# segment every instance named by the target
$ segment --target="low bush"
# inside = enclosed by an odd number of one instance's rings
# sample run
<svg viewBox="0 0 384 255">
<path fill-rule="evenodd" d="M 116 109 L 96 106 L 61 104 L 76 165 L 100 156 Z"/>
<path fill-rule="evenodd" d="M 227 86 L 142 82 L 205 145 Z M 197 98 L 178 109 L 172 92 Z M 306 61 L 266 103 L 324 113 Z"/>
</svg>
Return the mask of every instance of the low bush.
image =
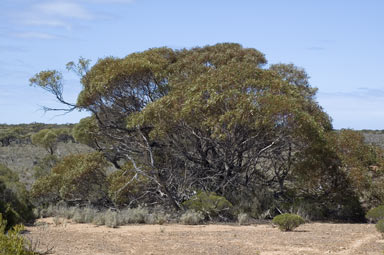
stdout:
<svg viewBox="0 0 384 255">
<path fill-rule="evenodd" d="M 93 224 L 98 226 L 105 225 L 105 218 L 103 214 L 101 213 L 97 213 L 93 219 L 92 224 Z"/>
<path fill-rule="evenodd" d="M 59 207 L 58 210 L 58 215 L 59 215 L 67 219 L 69 219 L 73 218 L 73 217 L 75 213 L 77 208 L 75 207 Z"/>
<path fill-rule="evenodd" d="M 130 208 L 122 210 L 119 214 L 119 220 L 120 224 L 124 225 L 125 224 L 133 224 L 131 223 L 137 224 L 146 223 L 147 219 L 149 215 L 148 209 L 140 207 L 136 207 L 138 208 Z"/>
<path fill-rule="evenodd" d="M 369 221 L 373 222 L 377 222 L 383 219 L 384 219 L 384 205 L 382 205 L 371 209 L 366 213 L 366 217 Z"/>
<path fill-rule="evenodd" d="M 147 216 L 146 223 L 151 224 L 156 224 L 163 225 L 163 224 L 168 222 L 169 220 L 169 215 L 166 214 L 162 212 L 154 212 Z"/>
<path fill-rule="evenodd" d="M 74 214 L 72 218 L 73 221 L 77 223 L 86 223 L 85 216 L 85 214 L 83 210 L 79 209 L 77 209 Z"/>
<path fill-rule="evenodd" d="M 17 224 L 30 222 L 34 220 L 33 207 L 29 200 L 28 193 L 25 187 L 26 186 L 19 181 L 19 176 L 14 172 L 10 169 L 5 166 L 0 164 L 0 212 L 3 216 L 7 223 L 5 231 L 9 229 L 13 226 Z"/>
<path fill-rule="evenodd" d="M 182 224 L 189 225 L 197 225 L 202 223 L 205 217 L 204 216 L 201 212 L 197 212 L 193 210 L 188 210 L 180 217 L 180 221 Z"/>
<path fill-rule="evenodd" d="M 384 219 L 380 220 L 376 223 L 375 228 L 376 226 L 377 231 L 381 233 L 382 237 L 384 237 L 384 220 L 382 220 Z"/>
<path fill-rule="evenodd" d="M 114 228 L 118 227 L 119 223 L 118 220 L 118 216 L 117 212 L 109 210 L 108 211 L 104 213 L 105 224 L 107 227 Z"/>
<path fill-rule="evenodd" d="M 239 225 L 245 225 L 249 223 L 249 218 L 248 214 L 244 213 L 242 213 L 238 214 L 238 217 L 237 217 Z"/>
<path fill-rule="evenodd" d="M 282 215 L 275 216 L 272 221 L 272 223 L 277 225 L 281 231 L 291 231 L 301 225 L 305 223 L 304 219 L 298 215 L 294 214 L 280 214 Z"/>
<path fill-rule="evenodd" d="M 90 207 L 87 207 L 83 209 L 84 217 L 84 219 L 86 223 L 92 223 L 95 216 L 97 212 L 98 211 Z"/>
</svg>

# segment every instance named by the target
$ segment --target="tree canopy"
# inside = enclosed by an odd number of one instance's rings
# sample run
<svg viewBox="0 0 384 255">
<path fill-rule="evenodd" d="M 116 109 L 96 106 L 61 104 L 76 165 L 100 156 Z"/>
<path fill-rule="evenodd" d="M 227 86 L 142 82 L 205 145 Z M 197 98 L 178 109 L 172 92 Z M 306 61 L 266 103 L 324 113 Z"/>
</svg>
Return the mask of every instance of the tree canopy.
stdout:
<svg viewBox="0 0 384 255">
<path fill-rule="evenodd" d="M 121 169 L 115 180 L 117 187 L 125 187 L 144 178 L 146 182 L 144 186 L 162 201 L 166 198 L 168 202 L 176 208 L 182 207 L 182 203 L 199 191 L 213 192 L 239 204 L 254 203 L 260 212 L 269 208 L 273 202 L 267 200 L 272 197 L 277 201 L 293 201 L 300 192 L 306 190 L 314 198 L 320 194 L 309 190 L 322 189 L 322 194 L 334 194 L 338 182 L 329 181 L 324 185 L 324 175 L 333 180 L 345 180 L 344 184 L 360 185 L 355 171 L 341 171 L 347 167 L 348 157 L 342 151 L 334 150 L 328 145 L 332 142 L 341 144 L 332 138 L 332 125 L 329 117 L 315 99 L 317 89 L 310 87 L 309 77 L 303 69 L 291 64 L 276 64 L 268 66 L 265 56 L 256 49 L 246 48 L 234 43 L 222 43 L 217 45 L 178 50 L 162 47 L 131 54 L 123 58 L 105 57 L 89 68 L 89 61 L 82 59 L 76 64 L 71 61 L 66 67 L 80 75 L 83 88 L 79 95 L 76 103 L 66 102 L 62 95 L 62 74 L 57 71 L 43 71 L 31 78 L 31 85 L 39 86 L 50 92 L 71 111 L 75 108 L 89 111 L 93 116 L 82 120 L 73 130 L 76 139 L 100 151 L 120 169 L 120 162 L 129 162 L 131 167 Z M 309 176 L 310 185 L 298 181 L 299 176 Z M 352 181 L 347 175 L 354 176 Z"/>
</svg>

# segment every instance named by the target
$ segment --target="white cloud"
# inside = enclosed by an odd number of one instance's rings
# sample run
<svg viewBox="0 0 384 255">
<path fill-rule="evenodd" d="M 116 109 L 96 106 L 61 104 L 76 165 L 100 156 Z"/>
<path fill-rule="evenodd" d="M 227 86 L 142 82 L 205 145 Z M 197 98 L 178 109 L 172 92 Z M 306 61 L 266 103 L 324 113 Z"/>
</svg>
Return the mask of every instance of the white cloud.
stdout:
<svg viewBox="0 0 384 255">
<path fill-rule="evenodd" d="M 27 7 L 26 11 L 20 12 L 15 15 L 14 16 L 16 22 L 21 23 L 25 25 L 41 27 L 51 27 L 64 28 L 67 30 L 71 30 L 74 21 L 88 21 L 94 19 L 94 16 L 85 8 L 80 4 L 73 1 L 60 0 L 58 1 L 50 1 L 40 2 Z M 33 35 L 26 35 L 32 37 L 40 37 L 34 33 Z M 50 36 L 40 36 L 41 38 L 50 39 L 54 38 L 47 38 Z"/>
<path fill-rule="evenodd" d="M 27 17 L 24 21 L 24 23 L 28 25 L 39 26 L 61 27 L 65 28 L 65 29 L 69 30 L 71 29 L 71 25 L 69 23 L 62 21 L 62 20 L 37 17 L 33 17 L 35 16 L 28 18 Z"/>
<path fill-rule="evenodd" d="M 135 0 L 50 0 L 52 1 L 46 0 L 40 1 L 34 1 L 29 4 L 24 6 L 24 10 L 18 11 L 16 13 L 10 14 L 14 22 L 23 25 L 37 27 L 39 31 L 43 31 L 47 28 L 52 27 L 50 28 L 64 29 L 70 31 L 75 26 L 80 26 L 87 22 L 104 19 L 109 16 L 102 13 L 104 12 L 95 13 L 91 5 L 101 5 L 100 7 L 104 8 L 104 5 L 111 4 L 130 4 Z M 58 37 L 50 33 L 45 33 L 26 31 L 28 32 L 13 33 L 13 36 L 21 38 L 50 39 L 56 39 Z M 22 27 L 22 30 L 29 29 L 26 27 Z"/>
<path fill-rule="evenodd" d="M 80 5 L 72 2 L 60 1 L 56 2 L 56 1 L 52 2 L 48 2 L 36 5 L 35 5 L 34 9 L 37 10 L 38 13 L 53 17 L 57 17 L 57 16 L 65 18 L 74 18 L 78 19 L 87 20 L 91 19 L 92 17 L 91 13 L 89 12 L 84 8 Z"/>
<path fill-rule="evenodd" d="M 13 35 L 19 38 L 28 39 L 45 39 L 43 40 L 56 39 L 57 37 L 57 36 L 50 34 L 46 33 L 34 32 L 26 32 L 22 33 L 18 33 Z"/>
</svg>

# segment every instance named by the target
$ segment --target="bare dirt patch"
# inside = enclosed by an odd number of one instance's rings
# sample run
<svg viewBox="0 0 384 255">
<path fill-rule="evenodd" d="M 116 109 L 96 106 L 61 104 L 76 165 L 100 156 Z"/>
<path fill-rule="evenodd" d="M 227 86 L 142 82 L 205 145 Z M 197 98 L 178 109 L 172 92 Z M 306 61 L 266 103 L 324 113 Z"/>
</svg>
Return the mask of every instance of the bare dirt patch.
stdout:
<svg viewBox="0 0 384 255">
<path fill-rule="evenodd" d="M 49 246 L 54 246 L 53 255 L 81 255 L 150 254 L 165 254 L 169 255 L 190 254 L 258 254 L 262 255 L 321 254 L 383 254 L 384 246 L 381 236 L 377 233 L 373 224 L 342 224 L 314 223 L 302 225 L 295 232 L 282 232 L 268 224 L 262 224 L 246 226 L 226 225 L 201 225 L 197 226 L 173 225 L 133 225 L 123 226 L 115 229 L 87 224 L 78 224 L 66 222 L 56 226 L 50 218 L 38 221 L 39 226 L 27 227 L 28 232 L 26 236 L 35 240 L 39 239 L 41 248 Z"/>
</svg>

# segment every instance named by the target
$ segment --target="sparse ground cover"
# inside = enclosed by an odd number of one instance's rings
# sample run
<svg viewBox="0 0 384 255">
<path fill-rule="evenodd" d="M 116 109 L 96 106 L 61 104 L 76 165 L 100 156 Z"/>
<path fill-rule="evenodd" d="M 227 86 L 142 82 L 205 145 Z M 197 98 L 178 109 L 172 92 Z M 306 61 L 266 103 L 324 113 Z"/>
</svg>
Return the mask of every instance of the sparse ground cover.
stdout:
<svg viewBox="0 0 384 255">
<path fill-rule="evenodd" d="M 127 225 L 114 229 L 103 226 L 96 226 L 89 224 L 77 224 L 62 220 L 58 223 L 52 218 L 48 218 L 37 221 L 36 226 L 27 227 L 27 237 L 40 242 L 39 246 L 43 250 L 49 247 L 54 247 L 53 255 L 64 255 L 75 254 L 79 255 L 146 254 L 250 254 L 271 255 L 284 254 L 288 255 L 299 254 L 368 254 L 372 255 L 383 254 L 384 244 L 380 234 L 376 230 L 374 224 L 351 224 L 313 223 L 302 225 L 292 232 L 283 232 L 269 224 L 257 224 L 245 226 L 233 225 L 199 225 L 195 226 L 174 224 L 164 225 Z"/>
</svg>

